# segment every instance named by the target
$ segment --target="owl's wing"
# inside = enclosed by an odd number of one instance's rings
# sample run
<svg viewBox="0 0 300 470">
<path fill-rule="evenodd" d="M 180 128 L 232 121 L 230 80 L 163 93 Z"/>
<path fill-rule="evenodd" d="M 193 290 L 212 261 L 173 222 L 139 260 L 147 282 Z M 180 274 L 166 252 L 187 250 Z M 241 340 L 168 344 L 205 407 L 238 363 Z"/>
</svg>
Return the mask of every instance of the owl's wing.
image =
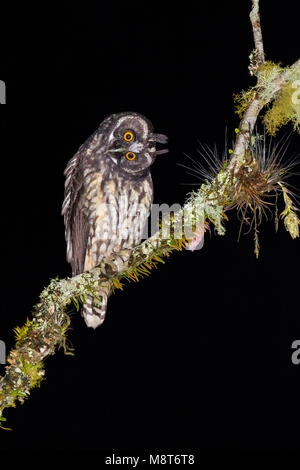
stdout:
<svg viewBox="0 0 300 470">
<path fill-rule="evenodd" d="M 64 202 L 62 208 L 62 215 L 64 216 L 65 230 L 65 236 L 67 244 L 67 261 L 71 264 L 73 276 L 84 271 L 84 262 L 88 236 L 89 228 L 88 218 L 81 209 L 80 199 L 83 187 L 83 177 L 82 173 L 81 162 L 84 157 L 86 151 L 83 145 L 68 163 L 64 173 L 66 177 L 65 184 Z"/>
</svg>

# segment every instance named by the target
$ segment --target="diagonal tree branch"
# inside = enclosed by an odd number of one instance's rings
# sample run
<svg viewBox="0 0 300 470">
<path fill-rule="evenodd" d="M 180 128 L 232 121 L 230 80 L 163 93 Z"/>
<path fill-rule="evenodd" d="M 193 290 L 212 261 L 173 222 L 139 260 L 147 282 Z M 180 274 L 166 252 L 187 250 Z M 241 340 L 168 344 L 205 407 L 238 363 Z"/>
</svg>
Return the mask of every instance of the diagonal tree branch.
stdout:
<svg viewBox="0 0 300 470">
<path fill-rule="evenodd" d="M 295 71 L 300 70 L 300 59 L 298 59 L 292 66 L 285 69 L 269 84 L 269 99 L 265 100 L 263 93 L 264 88 L 260 88 L 260 84 L 258 79 L 257 90 L 249 103 L 240 122 L 239 129 L 240 131 L 235 142 L 234 151 L 229 166 L 230 169 L 235 165 L 237 171 L 242 161 L 249 143 L 251 134 L 255 126 L 259 114 L 263 107 L 272 101 L 281 88 L 291 81 Z"/>
<path fill-rule="evenodd" d="M 142 277 L 148 276 L 153 268 L 163 261 L 163 257 L 169 256 L 171 252 L 185 248 L 200 227 L 201 239 L 208 222 L 213 223 L 218 234 L 222 235 L 226 232 L 223 224 L 225 216 L 224 211 L 238 199 L 240 169 L 248 165 L 246 156 L 253 130 L 259 114 L 265 105 L 271 102 L 279 91 L 293 79 L 296 70 L 300 72 L 300 59 L 291 66 L 283 69 L 266 82 L 259 73 L 265 63 L 264 52 L 259 13 L 259 0 L 253 0 L 250 14 L 256 51 L 252 56 L 251 70 L 257 77 L 257 85 L 251 90 L 251 96 L 243 113 L 231 158 L 227 165 L 220 170 L 211 181 L 202 185 L 200 189 L 189 196 L 183 208 L 175 214 L 173 218 L 168 215 L 163 218 L 160 229 L 150 238 L 132 250 L 119 253 L 102 262 L 98 267 L 72 278 L 52 280 L 49 286 L 41 293 L 39 302 L 35 307 L 32 320 L 27 320 L 23 328 L 15 328 L 16 344 L 8 356 L 5 376 L 0 379 L 0 418 L 5 421 L 1 414 L 5 408 L 15 406 L 16 402 L 23 402 L 33 387 L 38 386 L 44 377 L 43 360 L 50 355 L 54 354 L 57 347 L 63 347 L 66 353 L 72 354 L 66 339 L 66 333 L 70 324 L 70 319 L 66 311 L 69 304 L 73 301 L 77 308 L 85 301 L 85 296 L 92 293 L 102 286 L 111 285 L 113 289 L 123 289 L 123 280 L 136 282 Z M 284 193 L 286 204 L 285 217 L 290 217 L 285 223 L 292 236 L 297 236 L 297 229 L 299 221 L 295 215 L 292 204 L 286 193 Z M 192 226 L 195 233 L 177 233 L 184 219 L 185 224 Z"/>
</svg>

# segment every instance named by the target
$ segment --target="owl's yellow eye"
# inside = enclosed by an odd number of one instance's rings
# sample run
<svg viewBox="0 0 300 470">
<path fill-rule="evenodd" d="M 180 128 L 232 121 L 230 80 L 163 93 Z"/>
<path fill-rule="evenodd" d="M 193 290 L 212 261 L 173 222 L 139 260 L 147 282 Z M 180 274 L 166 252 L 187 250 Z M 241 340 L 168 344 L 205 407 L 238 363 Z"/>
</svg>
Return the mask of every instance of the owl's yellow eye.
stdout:
<svg viewBox="0 0 300 470">
<path fill-rule="evenodd" d="M 132 152 L 127 152 L 126 154 L 126 158 L 129 160 L 134 160 L 136 158 L 136 154 Z"/>
<path fill-rule="evenodd" d="M 124 140 L 128 142 L 132 141 L 134 137 L 132 132 L 128 131 L 123 135 Z"/>
</svg>

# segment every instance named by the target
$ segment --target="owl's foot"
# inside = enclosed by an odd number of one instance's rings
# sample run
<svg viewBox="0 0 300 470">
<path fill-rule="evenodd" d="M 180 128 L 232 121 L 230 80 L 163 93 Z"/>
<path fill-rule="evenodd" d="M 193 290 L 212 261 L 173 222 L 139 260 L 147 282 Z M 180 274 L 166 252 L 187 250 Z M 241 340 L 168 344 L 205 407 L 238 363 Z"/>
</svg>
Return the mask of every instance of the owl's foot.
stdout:
<svg viewBox="0 0 300 470">
<path fill-rule="evenodd" d="M 112 259 L 108 258 L 104 258 L 100 264 L 101 274 L 108 279 L 109 279 L 115 276 L 118 272 L 118 268 L 117 266 Z"/>
<path fill-rule="evenodd" d="M 128 262 L 132 250 L 130 249 L 124 249 L 118 252 L 113 252 L 113 254 L 114 262 L 117 263 L 119 271 L 124 270 L 125 267 L 127 267 Z"/>
<path fill-rule="evenodd" d="M 126 249 L 116 253 L 112 253 L 112 255 L 108 258 L 104 258 L 100 264 L 101 273 L 108 279 L 109 279 L 115 276 L 126 267 L 131 251 L 132 250 Z"/>
</svg>

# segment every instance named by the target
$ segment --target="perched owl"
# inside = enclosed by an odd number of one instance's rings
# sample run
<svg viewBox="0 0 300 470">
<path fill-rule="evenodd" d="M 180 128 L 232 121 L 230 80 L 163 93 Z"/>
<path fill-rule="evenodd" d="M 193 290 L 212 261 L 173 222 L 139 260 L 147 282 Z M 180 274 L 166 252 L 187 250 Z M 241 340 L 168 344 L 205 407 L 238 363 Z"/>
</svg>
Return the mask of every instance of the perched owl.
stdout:
<svg viewBox="0 0 300 470">
<path fill-rule="evenodd" d="M 153 133 L 152 124 L 142 115 L 132 112 L 124 113 L 108 116 L 79 149 L 68 163 L 64 173 L 66 177 L 64 200 L 61 213 L 64 217 L 67 248 L 67 261 L 71 264 L 73 276 L 91 269 L 99 264 L 104 257 L 108 257 L 114 252 L 135 247 L 141 240 L 144 226 L 150 211 L 153 197 L 153 189 L 150 168 L 158 154 L 166 153 L 168 149 L 156 150 L 156 143 L 167 143 L 166 135 Z M 87 301 L 83 306 L 82 312 L 87 326 L 95 328 L 104 321 L 108 296 L 111 292 L 100 290 L 101 303 L 92 295 L 87 297 Z"/>
</svg>

